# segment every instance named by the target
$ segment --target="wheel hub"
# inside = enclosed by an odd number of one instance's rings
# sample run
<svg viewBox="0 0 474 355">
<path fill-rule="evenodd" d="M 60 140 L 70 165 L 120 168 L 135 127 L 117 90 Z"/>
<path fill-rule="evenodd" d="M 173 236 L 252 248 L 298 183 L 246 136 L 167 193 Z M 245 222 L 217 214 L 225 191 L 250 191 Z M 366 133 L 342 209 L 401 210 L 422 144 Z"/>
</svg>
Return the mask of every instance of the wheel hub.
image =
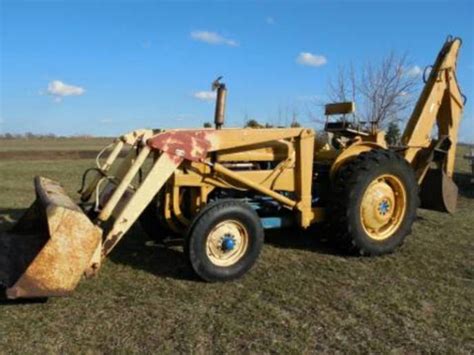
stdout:
<svg viewBox="0 0 474 355">
<path fill-rule="evenodd" d="M 390 208 L 390 204 L 388 200 L 386 199 L 379 203 L 379 205 L 378 210 L 381 215 L 385 215 L 389 212 Z"/>
<path fill-rule="evenodd" d="M 209 233 L 206 242 L 207 255 L 210 261 L 217 266 L 228 267 L 238 262 L 243 256 L 247 250 L 249 242 L 249 237 L 246 229 L 240 222 L 233 220 L 228 220 L 217 224 Z"/>
<path fill-rule="evenodd" d="M 384 175 L 379 177 L 370 183 L 363 197 L 361 204 L 361 219 L 362 225 L 369 237 L 376 240 L 382 240 L 391 236 L 398 228 L 403 218 L 405 209 L 406 199 L 405 191 L 403 185 L 399 179 L 392 175 Z"/>
<path fill-rule="evenodd" d="M 235 237 L 233 235 L 227 234 L 226 234 L 223 239 L 222 242 L 221 247 L 224 252 L 226 252 L 230 251 L 234 249 L 236 245 Z"/>
</svg>

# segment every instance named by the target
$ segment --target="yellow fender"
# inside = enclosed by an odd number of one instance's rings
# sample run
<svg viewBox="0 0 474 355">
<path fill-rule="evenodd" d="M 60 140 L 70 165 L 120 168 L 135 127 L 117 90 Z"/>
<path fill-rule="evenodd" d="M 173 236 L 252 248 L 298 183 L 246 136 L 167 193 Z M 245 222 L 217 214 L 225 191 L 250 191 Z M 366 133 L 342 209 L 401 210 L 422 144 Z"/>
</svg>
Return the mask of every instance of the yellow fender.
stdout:
<svg viewBox="0 0 474 355">
<path fill-rule="evenodd" d="M 387 149 L 383 144 L 373 142 L 359 141 L 354 143 L 347 148 L 340 154 L 339 154 L 334 162 L 331 167 L 330 172 L 330 177 L 332 181 L 336 174 L 342 166 L 362 153 L 375 149 Z"/>
</svg>

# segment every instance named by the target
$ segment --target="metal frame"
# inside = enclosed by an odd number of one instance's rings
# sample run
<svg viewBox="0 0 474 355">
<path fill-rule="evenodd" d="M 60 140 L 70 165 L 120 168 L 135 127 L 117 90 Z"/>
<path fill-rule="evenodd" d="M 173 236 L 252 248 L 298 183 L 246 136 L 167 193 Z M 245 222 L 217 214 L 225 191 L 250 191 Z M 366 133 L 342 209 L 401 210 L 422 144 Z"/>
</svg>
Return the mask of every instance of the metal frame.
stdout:
<svg viewBox="0 0 474 355">
<path fill-rule="evenodd" d="M 207 203 L 207 197 L 214 188 L 236 188 L 256 191 L 277 201 L 283 206 L 296 212 L 298 224 L 305 228 L 315 222 L 323 219 L 323 210 L 311 206 L 312 164 L 305 163 L 313 160 L 315 135 L 313 130 L 304 128 L 287 129 L 171 130 L 155 134 L 151 131 L 134 131 L 119 138 L 116 142 L 104 164 L 96 176 L 82 193 L 81 200 L 86 203 L 95 192 L 104 204 L 100 209 L 96 222 L 104 231 L 103 241 L 100 253 L 96 252 L 92 264 L 97 270 L 102 259 L 109 254 L 159 191 L 165 187 L 165 201 L 164 216 L 170 227 L 176 231 L 182 231 L 190 222 L 181 210 L 180 204 L 181 200 L 180 189 L 193 187 L 200 191 L 192 196 L 195 213 Z M 226 165 L 233 166 L 228 162 L 251 161 L 254 156 L 256 161 L 267 161 L 278 162 L 273 169 L 253 170 L 233 170 Z M 153 163 L 141 182 L 133 186 L 134 181 L 149 157 L 153 157 Z M 118 158 L 122 149 L 127 146 L 129 151 L 119 164 Z M 100 188 L 101 179 L 106 179 L 108 184 Z M 291 198 L 279 191 L 293 193 Z M 103 196 L 112 191 L 111 196 Z"/>
</svg>

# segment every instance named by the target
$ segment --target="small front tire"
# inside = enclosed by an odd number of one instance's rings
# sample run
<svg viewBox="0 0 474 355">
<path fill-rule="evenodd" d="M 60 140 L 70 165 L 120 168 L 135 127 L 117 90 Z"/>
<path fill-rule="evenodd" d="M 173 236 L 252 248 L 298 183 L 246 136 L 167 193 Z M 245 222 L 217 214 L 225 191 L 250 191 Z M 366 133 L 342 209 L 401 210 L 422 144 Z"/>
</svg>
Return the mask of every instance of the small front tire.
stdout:
<svg viewBox="0 0 474 355">
<path fill-rule="evenodd" d="M 236 279 L 244 275 L 255 263 L 262 249 L 264 238 L 263 228 L 258 215 L 248 204 L 235 200 L 223 200 L 215 203 L 209 208 L 205 208 L 197 216 L 188 233 L 185 245 L 185 252 L 195 273 L 204 280 L 210 282 L 227 281 Z"/>
</svg>

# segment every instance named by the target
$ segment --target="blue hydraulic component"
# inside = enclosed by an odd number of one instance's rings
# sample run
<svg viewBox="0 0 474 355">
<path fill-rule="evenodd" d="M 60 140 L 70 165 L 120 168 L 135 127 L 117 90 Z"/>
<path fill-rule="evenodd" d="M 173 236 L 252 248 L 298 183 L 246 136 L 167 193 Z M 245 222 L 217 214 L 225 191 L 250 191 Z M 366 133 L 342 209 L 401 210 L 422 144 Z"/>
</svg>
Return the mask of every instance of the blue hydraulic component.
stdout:
<svg viewBox="0 0 474 355">
<path fill-rule="evenodd" d="M 287 227 L 291 226 L 293 224 L 293 220 L 290 215 L 286 215 L 284 216 L 260 217 L 261 222 L 264 229 L 275 229 Z"/>
<path fill-rule="evenodd" d="M 259 196 L 252 199 L 246 201 L 259 215 L 264 229 L 277 229 L 281 228 L 288 227 L 294 224 L 294 219 L 292 213 L 286 213 L 285 209 L 281 207 L 281 205 L 270 197 L 264 196 Z"/>
<path fill-rule="evenodd" d="M 223 239 L 222 242 L 221 247 L 223 251 L 229 251 L 235 248 L 235 244 L 236 244 L 235 240 L 233 236 L 229 234 L 226 234 Z"/>
</svg>

